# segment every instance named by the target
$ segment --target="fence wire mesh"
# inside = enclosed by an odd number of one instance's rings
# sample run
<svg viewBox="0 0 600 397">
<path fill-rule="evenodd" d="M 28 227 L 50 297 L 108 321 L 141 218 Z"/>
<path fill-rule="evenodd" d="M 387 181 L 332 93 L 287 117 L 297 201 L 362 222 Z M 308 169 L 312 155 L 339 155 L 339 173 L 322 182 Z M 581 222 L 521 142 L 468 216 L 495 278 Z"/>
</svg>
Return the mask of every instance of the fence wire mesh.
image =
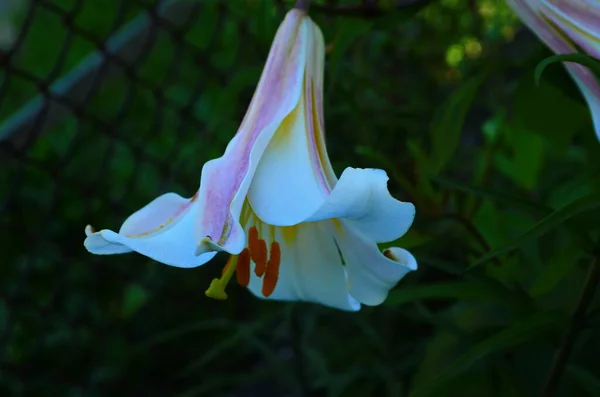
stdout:
<svg viewBox="0 0 600 397">
<path fill-rule="evenodd" d="M 93 256 L 83 248 L 84 226 L 116 229 L 129 214 L 169 190 L 189 198 L 197 188 L 203 162 L 220 156 L 242 119 L 259 78 L 273 35 L 292 1 L 272 0 L 31 0 L 0 0 L 0 251 L 0 396 L 211 396 L 406 395 L 415 373 L 427 382 L 441 360 L 428 348 L 432 334 L 460 327 L 432 314 L 449 306 L 443 303 L 365 308 L 359 313 L 344 313 L 309 304 L 259 301 L 242 288 L 228 288 L 229 300 L 215 303 L 203 295 L 211 280 L 221 272 L 225 256 L 197 269 L 175 269 L 137 255 Z M 325 89 L 328 152 L 338 173 L 346 167 L 385 167 L 391 177 L 389 187 L 395 197 L 409 202 L 422 190 L 437 194 L 418 168 L 427 153 L 420 144 L 429 131 L 432 114 L 461 80 L 495 60 L 484 55 L 508 47 L 502 32 L 509 26 L 514 34 L 514 19 L 507 9 L 493 17 L 475 11 L 476 1 L 448 2 L 417 20 L 412 16 L 430 0 L 398 2 L 359 2 L 313 1 L 313 16 L 323 30 L 327 46 Z M 481 143 L 480 125 L 508 92 L 514 78 L 500 72 L 490 81 L 471 118 L 465 118 L 456 175 L 468 175 L 479 159 L 474 152 Z M 480 247 L 463 243 L 464 230 L 434 227 L 415 234 L 409 249 L 432 242 L 427 252 L 450 262 L 463 263 Z M 464 54 L 466 66 L 447 67 L 446 50 L 465 38 L 482 40 L 477 55 Z M 410 279 L 444 280 L 455 276 L 433 266 Z M 428 216 L 443 214 L 442 206 Z M 391 3 L 408 5 L 392 10 Z"/>
<path fill-rule="evenodd" d="M 212 276 L 209 272 L 180 274 L 136 255 L 108 260 L 90 255 L 82 247 L 85 223 L 113 227 L 159 192 L 176 191 L 186 194 L 197 186 L 201 163 L 219 155 L 245 109 L 240 104 L 250 96 L 269 42 L 237 45 L 248 29 L 227 2 L 160 1 L 38 0 L 11 4 L 0 21 L 5 47 L 1 53 L 0 114 L 0 194 L 3 263 L 1 268 L 0 335 L 1 356 L 0 391 L 1 395 L 174 395 L 178 384 L 209 389 L 223 380 L 208 373 L 197 379 L 198 369 L 214 364 L 214 374 L 222 373 L 218 351 L 201 355 L 215 346 L 214 338 L 194 347 L 153 348 L 156 344 L 169 343 L 169 334 L 162 335 L 156 330 L 184 327 L 173 332 L 202 338 L 202 333 L 232 324 L 231 308 L 202 308 L 203 291 Z M 161 373 L 171 360 L 180 363 L 177 373 Z M 251 67 L 237 70 L 236 59 L 244 59 Z M 146 301 L 159 302 L 160 309 L 147 309 Z M 238 331 L 245 327 L 244 316 L 239 317 Z M 243 302 L 233 311 L 243 314 Z M 134 315 L 144 306 L 145 314 Z"/>
</svg>

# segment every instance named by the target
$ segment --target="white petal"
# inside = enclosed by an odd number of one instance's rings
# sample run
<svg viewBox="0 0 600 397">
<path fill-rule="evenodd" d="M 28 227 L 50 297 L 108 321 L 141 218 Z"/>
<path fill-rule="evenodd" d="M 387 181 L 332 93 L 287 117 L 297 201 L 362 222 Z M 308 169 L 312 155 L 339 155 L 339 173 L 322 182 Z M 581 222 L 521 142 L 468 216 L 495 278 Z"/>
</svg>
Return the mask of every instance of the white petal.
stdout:
<svg viewBox="0 0 600 397">
<path fill-rule="evenodd" d="M 333 171 L 325 149 L 324 131 L 322 115 L 322 98 L 324 43 L 320 30 L 311 22 L 308 30 L 309 56 L 309 65 L 304 77 L 303 92 L 297 105 L 281 124 L 266 149 L 256 169 L 248 195 L 249 200 L 257 215 L 266 222 L 281 225 L 295 225 L 309 217 L 319 208 L 337 180 Z"/>
<path fill-rule="evenodd" d="M 329 194 L 329 188 L 323 173 L 313 165 L 311 153 L 311 142 L 306 131 L 306 121 L 304 117 L 304 105 L 301 100 L 299 105 L 284 121 L 279 127 L 261 158 L 250 187 L 248 198 L 256 214 L 267 223 L 281 225 L 296 225 L 309 217 L 318 209 Z"/>
<path fill-rule="evenodd" d="M 350 227 L 343 227 L 343 232 L 337 240 L 346 264 L 349 288 L 349 293 L 360 302 L 366 305 L 379 305 L 385 300 L 390 290 L 409 272 L 417 269 L 416 259 L 406 250 L 399 248 L 389 248 L 386 252 L 387 256 L 378 251 L 377 245 L 367 239 L 361 233 Z"/>
<path fill-rule="evenodd" d="M 169 193 L 159 197 L 129 217 L 122 226 L 119 233 L 106 229 L 91 234 L 89 229 L 85 231 L 88 236 L 83 244 L 91 253 L 103 255 L 124 253 L 134 251 L 168 265 L 179 267 L 195 267 L 203 264 L 214 257 L 214 252 L 207 253 L 197 257 L 194 253 L 196 242 L 194 235 L 194 225 L 198 212 L 199 206 L 196 200 L 183 198 L 173 193 Z"/>
<path fill-rule="evenodd" d="M 346 272 L 341 260 L 334 238 L 333 225 L 329 222 L 319 222 L 321 223 L 303 224 L 288 228 L 275 228 L 273 237 L 281 245 L 281 263 L 279 273 L 279 278 L 273 293 L 266 298 L 262 293 L 263 279 L 256 276 L 252 266 L 249 288 L 252 293 L 258 297 L 265 299 L 312 302 L 347 311 L 358 311 L 361 304 L 349 295 L 346 286 Z M 270 233 L 262 233 L 268 237 Z"/>
<path fill-rule="evenodd" d="M 238 220 L 255 172 L 264 151 L 278 128 L 297 105 L 303 88 L 303 78 L 307 65 L 307 51 L 311 45 L 309 33 L 311 21 L 305 14 L 297 10 L 291 10 L 278 30 L 258 85 L 247 112 L 236 135 L 229 144 L 224 155 L 217 159 L 207 162 L 203 168 L 199 195 L 204 215 L 196 227 L 198 242 L 197 252 L 201 253 L 212 244 L 201 243 L 202 239 L 209 238 L 223 250 L 237 255 L 243 248 L 244 235 L 242 227 Z"/>
<path fill-rule="evenodd" d="M 359 230 L 369 238 L 377 242 L 388 242 L 398 239 L 408 231 L 415 217 L 415 208 L 412 203 L 399 201 L 392 197 L 387 188 L 388 177 L 385 171 L 377 169 L 363 169 L 347 168 L 342 174 L 331 194 L 315 214 L 306 221 L 314 221 L 333 218 L 342 218 L 350 225 Z"/>
<path fill-rule="evenodd" d="M 279 173 L 286 168 L 273 164 L 267 174 L 274 182 L 272 188 L 253 182 L 253 195 L 249 195 L 249 200 L 256 214 L 266 223 L 279 226 L 285 226 L 327 219 L 342 218 L 349 220 L 351 224 L 376 242 L 387 242 L 395 240 L 405 234 L 412 224 L 415 214 L 415 206 L 411 203 L 398 201 L 391 196 L 387 188 L 388 177 L 384 170 L 347 168 L 329 195 L 325 196 L 314 193 L 310 199 L 308 194 L 300 195 L 305 185 L 309 191 L 312 185 L 300 177 L 297 179 L 287 172 Z M 285 178 L 294 182 L 280 185 Z M 318 195 L 321 203 L 316 207 Z M 307 215 L 307 209 L 312 210 L 311 214 Z M 287 192 L 297 192 L 290 196 Z M 277 192 L 274 187 L 278 187 Z"/>
</svg>

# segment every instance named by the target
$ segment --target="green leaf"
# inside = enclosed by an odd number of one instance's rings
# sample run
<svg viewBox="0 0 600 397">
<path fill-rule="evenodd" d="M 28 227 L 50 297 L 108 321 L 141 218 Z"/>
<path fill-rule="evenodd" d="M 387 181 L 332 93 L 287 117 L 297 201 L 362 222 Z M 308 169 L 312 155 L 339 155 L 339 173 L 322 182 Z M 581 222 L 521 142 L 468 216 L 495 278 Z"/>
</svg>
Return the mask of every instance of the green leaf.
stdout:
<svg viewBox="0 0 600 397">
<path fill-rule="evenodd" d="M 121 312 L 121 315 L 126 318 L 130 317 L 136 313 L 148 300 L 148 294 L 145 289 L 141 286 L 137 284 L 130 284 L 125 290 Z"/>
<path fill-rule="evenodd" d="M 555 86 L 547 82 L 535 85 L 531 78 L 529 73 L 525 73 L 518 86 L 511 107 L 510 128 L 508 132 L 512 132 L 511 141 L 520 140 L 522 131 L 542 137 L 556 149 L 564 151 L 568 148 L 572 137 L 589 119 L 589 113 L 586 107 L 578 100 L 572 98 Z M 525 147 L 523 156 L 527 158 L 530 148 L 523 142 L 521 146 Z"/>
<path fill-rule="evenodd" d="M 394 0 L 380 0 L 378 3 L 380 8 L 384 11 L 384 18 L 387 14 L 391 20 L 395 20 L 397 25 L 400 21 L 401 22 L 414 17 L 415 15 L 428 6 L 434 1 L 432 0 L 427 0 L 408 2 L 402 7 L 399 9 L 397 6 L 398 1 Z"/>
<path fill-rule="evenodd" d="M 545 294 L 553 289 L 577 264 L 582 251 L 581 247 L 574 242 L 570 234 L 564 234 L 558 244 L 553 250 L 553 254 L 544 270 L 540 272 L 537 279 L 529 291 L 532 297 L 536 297 Z"/>
<path fill-rule="evenodd" d="M 4 332 L 7 325 L 8 313 L 9 313 L 8 308 L 4 299 L 0 299 L 0 332 Z"/>
<path fill-rule="evenodd" d="M 186 40 L 192 43 L 202 51 L 207 51 L 215 39 L 220 18 L 219 11 L 219 3 L 215 1 L 207 1 L 203 3 L 202 11 L 197 16 L 194 24 L 192 24 L 186 34 Z"/>
<path fill-rule="evenodd" d="M 547 330 L 563 324 L 566 320 L 563 316 L 552 313 L 542 312 L 533 315 L 499 332 L 475 345 L 450 365 L 437 376 L 426 384 L 413 391 L 409 397 L 421 397 L 439 395 L 434 393 L 445 383 L 460 375 L 469 369 L 472 365 L 494 353 L 513 347 L 518 346 L 532 339 L 539 337 L 540 333 Z"/>
<path fill-rule="evenodd" d="M 435 175 L 441 171 L 447 164 L 451 160 L 459 146 L 461 136 L 465 120 L 477 93 L 487 74 L 480 74 L 468 80 L 445 101 L 436 111 L 430 130 L 431 148 L 430 161 L 428 164 L 428 169 L 431 174 Z"/>
<path fill-rule="evenodd" d="M 533 190 L 538 184 L 539 177 L 543 166 L 544 156 L 544 141 L 541 136 L 530 131 L 530 130 L 518 127 L 514 127 L 507 130 L 505 135 L 506 141 L 510 147 L 510 154 L 498 153 L 495 159 L 495 167 L 518 185 L 529 191 Z"/>
<path fill-rule="evenodd" d="M 415 170 L 417 182 L 416 183 L 417 191 L 419 195 L 415 197 L 415 200 L 425 199 L 437 203 L 441 201 L 441 195 L 432 185 L 430 176 L 428 174 L 427 168 L 430 160 L 427 154 L 424 150 L 420 141 L 410 139 L 406 141 L 406 147 L 413 158 L 415 163 Z"/>
<path fill-rule="evenodd" d="M 474 281 L 458 280 L 428 284 L 421 284 L 410 286 L 405 286 L 391 292 L 384 303 L 389 306 L 398 306 L 410 302 L 431 299 L 451 299 L 477 301 L 490 301 L 502 303 L 514 300 L 509 289 L 495 288 L 486 283 Z"/>
<path fill-rule="evenodd" d="M 347 52 L 357 40 L 371 30 L 373 26 L 373 22 L 369 20 L 341 19 L 337 24 L 337 31 L 332 45 L 332 49 L 327 58 L 330 73 L 329 80 L 329 86 L 334 87 L 339 73 L 342 68 L 342 62 L 344 58 L 348 56 Z M 347 73 L 347 68 L 343 71 Z"/>
<path fill-rule="evenodd" d="M 553 210 L 522 198 L 516 197 L 493 191 L 466 183 L 454 181 L 443 177 L 435 177 L 431 179 L 436 183 L 444 187 L 464 192 L 482 198 L 488 199 L 491 201 L 505 204 L 511 207 L 517 208 L 539 215 L 547 215 Z"/>
<path fill-rule="evenodd" d="M 572 378 L 585 390 L 593 397 L 600 396 L 600 378 L 596 376 L 590 372 L 586 369 L 578 366 L 573 365 L 569 365 L 566 369 L 567 374 Z"/>
<path fill-rule="evenodd" d="M 576 200 L 553 212 L 541 220 L 528 230 L 510 242 L 499 248 L 493 250 L 469 266 L 470 269 L 485 263 L 505 253 L 512 251 L 528 240 L 536 238 L 560 226 L 566 221 L 576 216 L 600 207 L 600 192 L 595 190 L 594 194 L 586 196 Z"/>
<path fill-rule="evenodd" d="M 460 334 L 457 332 L 452 332 L 443 328 L 438 328 L 433 335 L 428 337 L 428 341 L 423 353 L 423 357 L 415 372 L 412 380 L 414 388 L 418 389 L 427 385 L 435 374 L 439 373 L 440 369 L 446 366 L 448 361 L 448 357 L 453 357 L 457 355 L 464 346 L 461 342 Z"/>
<path fill-rule="evenodd" d="M 237 21 L 229 19 L 225 21 L 224 25 L 220 31 L 219 34 L 221 41 L 221 46 L 220 51 L 212 54 L 211 61 L 216 68 L 223 69 L 227 69 L 233 67 L 237 59 L 238 54 L 239 40 L 240 36 L 239 31 L 239 27 Z"/>
<path fill-rule="evenodd" d="M 580 53 L 574 53 L 572 54 L 563 54 L 551 56 L 543 60 L 536 66 L 534 74 L 534 78 L 537 85 L 539 85 L 541 77 L 545 69 L 550 65 L 554 63 L 561 62 L 570 62 L 577 63 L 588 68 L 597 75 L 600 76 L 600 62 L 594 58 L 588 55 Z"/>
<path fill-rule="evenodd" d="M 386 248 L 399 245 L 406 249 L 410 249 L 424 245 L 433 241 L 434 237 L 430 235 L 420 232 L 414 229 L 410 229 L 404 236 L 394 242 L 381 244 L 381 248 Z"/>
</svg>

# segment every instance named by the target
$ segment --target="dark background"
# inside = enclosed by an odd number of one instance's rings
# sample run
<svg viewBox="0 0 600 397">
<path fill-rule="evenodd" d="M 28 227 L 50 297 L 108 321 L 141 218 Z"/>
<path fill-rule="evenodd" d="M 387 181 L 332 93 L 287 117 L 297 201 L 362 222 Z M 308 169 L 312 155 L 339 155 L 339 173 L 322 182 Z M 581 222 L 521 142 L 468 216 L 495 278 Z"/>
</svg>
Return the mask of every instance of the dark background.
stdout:
<svg viewBox="0 0 600 397">
<path fill-rule="evenodd" d="M 10 396 L 444 396 L 600 396 L 599 301 L 592 294 L 598 279 L 597 257 L 600 150 L 585 102 L 561 66 L 549 66 L 538 88 L 533 81 L 534 66 L 550 53 L 522 26 L 504 2 L 489 0 L 429 0 L 395 8 L 393 2 L 316 1 L 310 13 L 323 30 L 327 46 L 325 111 L 328 151 L 338 174 L 347 166 L 384 168 L 390 176 L 389 188 L 398 199 L 415 202 L 418 217 L 409 233 L 394 244 L 409 249 L 419 261 L 419 270 L 408 275 L 382 305 L 350 314 L 310 304 L 261 301 L 233 283 L 227 301 L 213 301 L 203 295 L 211 279 L 221 273 L 224 255 L 195 270 L 172 268 L 135 254 L 106 257 L 90 255 L 83 246 L 85 224 L 116 230 L 126 216 L 167 190 L 189 197 L 197 188 L 203 162 L 221 155 L 245 113 L 277 27 L 292 4 L 288 1 L 253 0 L 164 2 L 117 0 L 49 0 L 29 2 L 0 2 L 0 142 L 0 395 Z"/>
</svg>

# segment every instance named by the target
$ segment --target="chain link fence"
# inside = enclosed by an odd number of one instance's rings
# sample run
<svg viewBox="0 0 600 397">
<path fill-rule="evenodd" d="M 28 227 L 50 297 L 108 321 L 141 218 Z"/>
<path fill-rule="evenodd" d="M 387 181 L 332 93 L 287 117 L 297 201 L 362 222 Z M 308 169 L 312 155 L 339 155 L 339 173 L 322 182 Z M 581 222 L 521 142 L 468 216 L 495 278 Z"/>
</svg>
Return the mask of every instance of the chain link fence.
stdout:
<svg viewBox="0 0 600 397">
<path fill-rule="evenodd" d="M 3 264 L 1 268 L 0 335 L 1 356 L 0 391 L 1 395 L 173 395 L 178 389 L 193 390 L 198 385 L 208 390 L 222 380 L 213 375 L 223 373 L 218 355 L 202 355 L 215 346 L 215 330 L 238 322 L 236 329 L 244 328 L 243 303 L 234 308 L 206 304 L 203 291 L 219 269 L 181 273 L 135 255 L 112 258 L 93 257 L 82 246 L 86 223 L 115 228 L 127 215 L 160 193 L 171 190 L 185 194 L 196 189 L 202 162 L 219 155 L 243 114 L 244 106 L 258 77 L 268 42 L 237 44 L 248 28 L 227 2 L 160 1 L 146 2 L 83 0 L 38 0 L 20 3 L 1 3 L 0 36 L 3 47 L 0 57 L 0 194 Z M 152 348 L 173 339 L 159 332 L 171 329 L 182 334 L 170 348 Z M 186 347 L 185 336 L 192 332 L 205 342 Z M 210 364 L 215 368 L 198 378 L 198 370 Z M 239 57 L 250 67 L 235 67 Z M 249 7 L 267 7 L 256 3 Z"/>
<path fill-rule="evenodd" d="M 127 216 L 164 192 L 173 191 L 186 196 L 197 189 L 203 162 L 221 155 L 243 116 L 261 72 L 274 33 L 291 2 L 259 0 L 117 0 L 66 0 L 0 1 L 0 253 L 0 395 L 5 396 L 262 396 L 332 395 L 405 395 L 432 333 L 433 318 L 425 306 L 364 308 L 360 313 L 341 313 L 314 305 L 259 301 L 242 288 L 228 288 L 229 301 L 214 302 L 203 295 L 211 280 L 221 272 L 225 256 L 197 269 L 174 269 L 135 254 L 106 257 L 90 255 L 83 247 L 85 225 L 116 229 Z M 370 2 L 357 2 L 340 5 L 338 19 L 325 12 L 338 5 L 319 1 L 318 18 L 327 40 L 326 97 L 329 151 L 337 171 L 349 166 L 380 167 L 382 158 L 394 159 L 390 174 L 411 176 L 413 161 L 407 153 L 407 136 L 423 137 L 436 107 L 449 90 L 439 82 L 456 75 L 432 71 L 445 69 L 444 51 L 455 38 L 438 33 L 438 18 L 411 21 L 412 11 L 375 10 Z M 439 18 L 450 18 L 457 24 L 464 14 L 458 7 L 451 16 L 442 8 Z M 390 187 L 396 197 L 407 198 L 393 176 Z M 446 255 L 462 255 L 462 245 L 445 249 Z M 430 269 L 428 277 L 443 279 L 447 275 Z M 418 37 L 423 45 L 411 46 Z"/>
</svg>

